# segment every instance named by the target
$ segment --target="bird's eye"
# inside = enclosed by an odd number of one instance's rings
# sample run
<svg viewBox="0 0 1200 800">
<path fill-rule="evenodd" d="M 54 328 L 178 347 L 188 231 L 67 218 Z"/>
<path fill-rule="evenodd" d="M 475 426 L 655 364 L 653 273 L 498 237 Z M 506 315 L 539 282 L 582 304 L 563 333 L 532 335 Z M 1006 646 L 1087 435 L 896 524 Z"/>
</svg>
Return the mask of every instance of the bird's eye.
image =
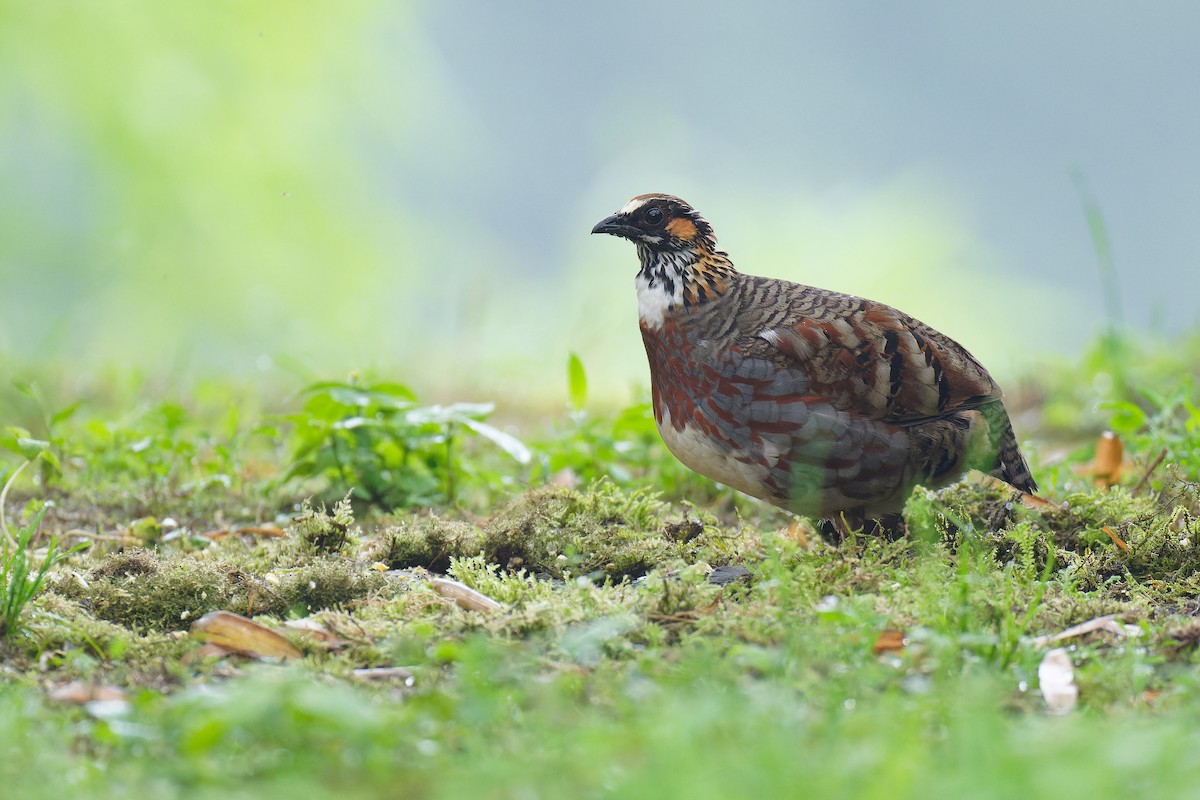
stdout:
<svg viewBox="0 0 1200 800">
<path fill-rule="evenodd" d="M 655 207 L 650 207 L 645 213 L 645 219 L 648 224 L 655 226 L 659 225 L 663 222 L 664 216 L 663 211 L 659 208 Z"/>
</svg>

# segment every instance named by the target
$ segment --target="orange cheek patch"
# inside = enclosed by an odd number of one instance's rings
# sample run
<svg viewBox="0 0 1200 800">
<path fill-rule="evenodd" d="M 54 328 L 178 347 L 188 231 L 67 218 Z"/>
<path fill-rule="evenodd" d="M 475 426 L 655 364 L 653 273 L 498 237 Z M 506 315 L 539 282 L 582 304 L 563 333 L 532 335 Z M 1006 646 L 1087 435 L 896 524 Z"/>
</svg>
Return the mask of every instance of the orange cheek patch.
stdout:
<svg viewBox="0 0 1200 800">
<path fill-rule="evenodd" d="M 685 218 L 676 218 L 667 224 L 666 231 L 672 236 L 678 239 L 687 241 L 695 238 L 697 231 L 696 225 L 692 221 Z"/>
</svg>

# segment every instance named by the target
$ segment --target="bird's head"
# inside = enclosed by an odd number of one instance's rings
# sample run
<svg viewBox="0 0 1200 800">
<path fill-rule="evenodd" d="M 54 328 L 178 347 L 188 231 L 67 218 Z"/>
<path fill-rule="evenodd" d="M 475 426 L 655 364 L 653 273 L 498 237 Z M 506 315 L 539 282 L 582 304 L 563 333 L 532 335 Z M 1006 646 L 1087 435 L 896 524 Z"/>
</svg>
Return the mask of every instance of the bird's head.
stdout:
<svg viewBox="0 0 1200 800">
<path fill-rule="evenodd" d="M 667 194 L 645 194 L 633 198 L 618 212 L 602 220 L 593 227 L 592 233 L 605 233 L 629 239 L 643 249 L 656 254 L 684 250 L 715 252 L 716 242 L 712 228 L 704 218 L 683 200 Z"/>
<path fill-rule="evenodd" d="M 636 244 L 641 267 L 636 278 L 639 302 L 639 316 L 644 330 L 661 327 L 666 315 L 681 309 L 685 312 L 712 301 L 725 294 L 738 275 L 726 253 L 717 249 L 715 236 L 709 223 L 683 200 L 667 194 L 645 194 L 633 198 L 618 212 L 602 220 L 593 227 L 592 233 L 606 233 L 628 239 Z"/>
</svg>

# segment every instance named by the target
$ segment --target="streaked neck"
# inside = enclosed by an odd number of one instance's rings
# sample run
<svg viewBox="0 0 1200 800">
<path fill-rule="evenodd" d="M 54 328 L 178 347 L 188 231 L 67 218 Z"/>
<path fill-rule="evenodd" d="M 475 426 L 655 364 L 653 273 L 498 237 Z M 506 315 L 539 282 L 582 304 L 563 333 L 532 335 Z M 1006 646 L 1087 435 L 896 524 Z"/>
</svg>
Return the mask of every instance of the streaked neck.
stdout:
<svg viewBox="0 0 1200 800">
<path fill-rule="evenodd" d="M 638 248 L 642 267 L 636 279 L 641 327 L 660 328 L 668 314 L 686 313 L 715 300 L 728 291 L 737 272 L 725 252 L 687 249 L 655 251 L 643 245 Z"/>
</svg>

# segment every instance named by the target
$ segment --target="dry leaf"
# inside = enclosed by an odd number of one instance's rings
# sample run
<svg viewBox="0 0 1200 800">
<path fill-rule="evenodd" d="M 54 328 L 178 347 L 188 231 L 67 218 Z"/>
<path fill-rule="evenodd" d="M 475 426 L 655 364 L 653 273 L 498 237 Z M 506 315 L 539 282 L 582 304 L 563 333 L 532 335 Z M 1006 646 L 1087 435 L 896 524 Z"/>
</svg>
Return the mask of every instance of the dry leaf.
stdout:
<svg viewBox="0 0 1200 800">
<path fill-rule="evenodd" d="M 81 681 L 73 681 L 49 691 L 48 695 L 51 700 L 82 706 L 90 716 L 107 720 L 125 716 L 130 711 L 130 704 L 125 692 L 118 687 L 92 684 Z"/>
<path fill-rule="evenodd" d="M 1039 688 L 1050 712 L 1056 714 L 1066 714 L 1076 706 L 1078 699 L 1078 687 L 1074 681 L 1073 666 L 1067 651 L 1062 648 L 1056 648 L 1046 653 L 1038 667 Z"/>
<path fill-rule="evenodd" d="M 411 686 L 414 681 L 414 674 L 406 667 L 377 667 L 375 668 L 359 668 L 352 671 L 353 677 L 360 680 L 371 681 L 387 681 L 396 680 Z"/>
<path fill-rule="evenodd" d="M 1024 492 L 1020 492 L 1020 500 L 1023 506 L 1029 509 L 1037 511 L 1047 508 L 1057 508 L 1057 506 L 1049 501 L 1036 495 Z"/>
<path fill-rule="evenodd" d="M 82 705 L 96 701 L 126 701 L 126 694 L 122 689 L 112 686 L 92 684 L 81 681 L 74 681 L 52 689 L 47 696 L 54 701 Z"/>
<path fill-rule="evenodd" d="M 1093 481 L 1098 486 L 1110 487 L 1119 481 L 1122 469 L 1123 455 L 1123 444 L 1120 438 L 1114 433 L 1106 430 L 1101 436 L 1097 444 L 1093 465 Z"/>
<path fill-rule="evenodd" d="M 1038 647 L 1051 643 L 1100 631 L 1111 633 L 1121 636 L 1136 636 L 1141 635 L 1142 629 L 1135 625 L 1127 625 L 1121 622 L 1119 616 L 1115 614 L 1110 614 L 1094 618 L 1070 627 L 1056 634 L 1039 636 L 1031 640 L 1031 644 Z"/>
<path fill-rule="evenodd" d="M 1063 509 L 1066 505 L 1058 505 L 1039 496 L 1032 494 L 1015 490 L 1011 485 L 993 476 L 980 473 L 972 473 L 969 479 L 982 485 L 995 487 L 1005 491 L 1016 491 L 1023 506 L 1031 510 L 1040 511 L 1047 508 Z"/>
<path fill-rule="evenodd" d="M 1101 528 L 1112 540 L 1122 552 L 1129 552 L 1130 550 L 1128 544 L 1121 539 L 1119 535 L 1114 532 L 1109 526 L 1106 525 Z"/>
<path fill-rule="evenodd" d="M 805 526 L 797 519 L 792 519 L 787 530 L 783 535 L 784 538 L 794 542 L 800 547 L 807 550 L 811 544 L 805 530 Z"/>
<path fill-rule="evenodd" d="M 435 592 L 454 601 L 460 608 L 484 612 L 500 610 L 503 606 L 497 601 L 457 581 L 445 578 L 431 578 L 430 583 Z"/>
<path fill-rule="evenodd" d="M 336 650 L 344 648 L 348 643 L 333 633 L 320 623 L 310 618 L 304 618 L 295 620 L 290 620 L 284 623 L 285 627 L 297 632 L 306 639 L 328 650 Z"/>
<path fill-rule="evenodd" d="M 228 611 L 213 611 L 191 625 L 191 635 L 200 640 L 252 658 L 273 658 L 282 660 L 301 657 L 302 653 L 286 639 L 274 631 L 254 621 Z"/>
<path fill-rule="evenodd" d="M 276 525 L 269 524 L 267 525 L 250 525 L 238 527 L 227 528 L 206 532 L 201 535 L 214 541 L 219 541 L 230 536 L 253 535 L 271 537 L 282 537 L 286 535 L 284 531 Z"/>
<path fill-rule="evenodd" d="M 198 647 L 185 653 L 180 659 L 182 664 L 197 664 L 209 661 L 222 659 L 234 654 L 233 651 L 212 643 L 206 643 Z"/>
<path fill-rule="evenodd" d="M 1106 489 L 1118 483 L 1124 469 L 1124 456 L 1123 443 L 1118 435 L 1110 431 L 1105 431 L 1098 440 L 1093 460 L 1089 463 L 1078 465 L 1073 468 L 1078 473 L 1091 476 L 1094 485 Z"/>
<path fill-rule="evenodd" d="M 903 650 L 906 645 L 906 639 L 903 631 L 892 629 L 885 629 L 878 636 L 873 646 L 873 651 L 876 656 L 881 655 L 885 653 Z"/>
</svg>

